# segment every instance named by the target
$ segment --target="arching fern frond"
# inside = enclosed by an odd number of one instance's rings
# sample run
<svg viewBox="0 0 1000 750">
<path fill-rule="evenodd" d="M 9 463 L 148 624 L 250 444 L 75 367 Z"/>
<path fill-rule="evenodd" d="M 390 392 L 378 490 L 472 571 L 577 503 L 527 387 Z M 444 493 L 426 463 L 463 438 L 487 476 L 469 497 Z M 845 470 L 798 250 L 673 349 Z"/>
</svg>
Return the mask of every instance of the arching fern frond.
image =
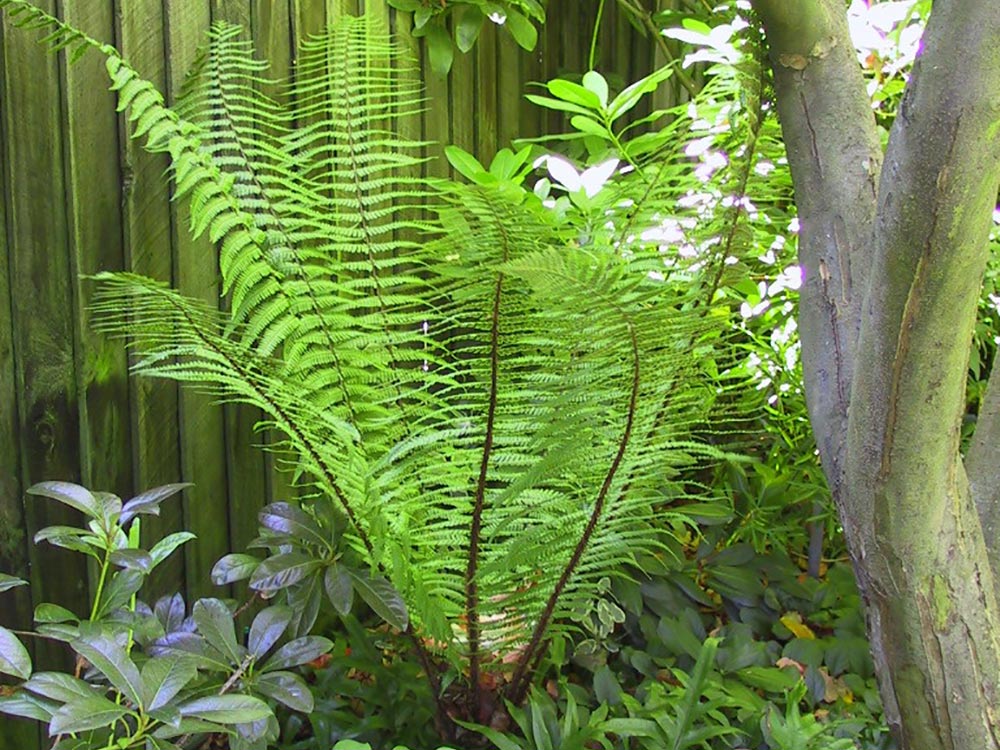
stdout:
<svg viewBox="0 0 1000 750">
<path fill-rule="evenodd" d="M 399 121 L 420 112 L 423 95 L 404 52 L 370 19 L 344 17 L 338 25 L 303 43 L 294 76 L 273 99 L 264 95 L 264 69 L 232 26 L 215 25 L 174 109 L 111 48 L 101 47 L 122 109 L 149 149 L 169 153 L 178 194 L 191 202 L 192 230 L 217 242 L 226 298 L 224 313 L 186 298 L 155 281 L 130 274 L 102 274 L 93 313 L 100 329 L 128 338 L 138 373 L 199 384 L 221 400 L 236 400 L 260 407 L 320 499 L 340 507 L 353 525 L 347 542 L 402 592 L 415 642 L 457 663 L 468 660 L 471 691 L 479 691 L 481 673 L 517 661 L 509 694 L 519 700 L 543 640 L 592 594 L 598 579 L 643 553 L 662 551 L 651 523 L 664 506 L 686 498 L 678 476 L 722 451 L 696 439 L 719 396 L 715 364 L 728 314 L 699 300 L 695 268 L 642 234 L 675 201 L 681 180 L 677 153 L 653 178 L 642 169 L 620 179 L 621 194 L 558 214 L 518 185 L 467 186 L 418 178 L 424 144 L 399 135 Z M 70 45 L 81 42 L 50 16 L 28 14 Z"/>
</svg>

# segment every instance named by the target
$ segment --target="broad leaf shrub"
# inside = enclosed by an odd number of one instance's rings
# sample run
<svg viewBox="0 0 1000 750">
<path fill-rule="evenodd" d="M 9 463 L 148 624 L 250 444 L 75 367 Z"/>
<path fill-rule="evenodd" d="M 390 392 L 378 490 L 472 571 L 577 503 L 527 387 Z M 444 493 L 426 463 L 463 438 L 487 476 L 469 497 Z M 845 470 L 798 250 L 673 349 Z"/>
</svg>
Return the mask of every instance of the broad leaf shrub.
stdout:
<svg viewBox="0 0 1000 750">
<path fill-rule="evenodd" d="M 0 626 L 0 672 L 20 679 L 21 684 L 0 694 L 0 712 L 43 722 L 58 748 L 78 750 L 149 748 L 168 750 L 184 746 L 193 735 L 226 734 L 233 750 L 261 749 L 278 739 L 278 725 L 272 706 L 279 705 L 308 714 L 314 707 L 312 692 L 301 676 L 292 670 L 322 656 L 332 648 L 333 642 L 318 636 L 287 637 L 294 612 L 282 604 L 261 609 L 251 621 L 246 639 L 238 638 L 232 608 L 217 598 L 200 599 L 188 611 L 180 595 L 163 597 L 151 607 L 138 598 L 146 577 L 179 546 L 193 539 L 192 533 L 178 532 L 157 541 L 148 551 L 138 546 L 140 515 L 159 515 L 160 504 L 187 485 L 168 485 L 147 491 L 124 503 L 115 495 L 63 482 L 45 482 L 29 488 L 29 494 L 50 498 L 82 513 L 83 525 L 46 527 L 37 533 L 34 540 L 74 550 L 97 561 L 99 575 L 90 612 L 74 613 L 56 603 L 40 603 L 35 610 L 36 631 L 17 634 Z M 62 641 L 77 655 L 74 674 L 34 670 L 28 653 L 18 636 Z M 0 580 L 0 591 L 26 583 L 5 575 Z"/>
</svg>

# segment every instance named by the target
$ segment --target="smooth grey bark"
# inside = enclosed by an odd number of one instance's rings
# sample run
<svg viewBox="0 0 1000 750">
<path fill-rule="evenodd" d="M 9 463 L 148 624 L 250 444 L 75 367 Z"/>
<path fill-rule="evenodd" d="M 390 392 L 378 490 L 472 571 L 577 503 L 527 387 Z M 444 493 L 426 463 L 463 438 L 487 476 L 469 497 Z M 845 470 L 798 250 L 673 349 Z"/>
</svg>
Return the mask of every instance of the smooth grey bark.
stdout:
<svg viewBox="0 0 1000 750">
<path fill-rule="evenodd" d="M 1000 182 L 1000 3 L 956 0 L 937 2 L 891 135 L 883 166 L 871 109 L 849 35 L 842 0 L 753 0 L 769 39 L 780 116 L 792 170 L 801 225 L 800 258 L 804 271 L 800 318 L 807 400 L 824 467 L 845 531 L 867 610 L 869 633 L 888 720 L 906 750 L 984 750 L 1000 748 L 997 689 L 1000 676 L 1000 614 L 987 544 L 959 450 L 969 352 L 992 215 Z M 998 468 L 982 449 L 973 450 L 971 483 L 986 524 L 996 511 Z M 976 442 L 996 446 L 1000 420 L 986 414 Z"/>
</svg>

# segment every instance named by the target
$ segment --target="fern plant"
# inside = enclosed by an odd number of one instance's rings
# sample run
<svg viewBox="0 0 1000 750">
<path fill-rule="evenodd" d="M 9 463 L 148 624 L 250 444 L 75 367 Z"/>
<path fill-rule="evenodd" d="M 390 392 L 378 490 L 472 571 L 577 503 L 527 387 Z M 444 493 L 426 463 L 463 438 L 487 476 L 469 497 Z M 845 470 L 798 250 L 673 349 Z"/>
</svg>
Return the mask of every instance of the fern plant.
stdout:
<svg viewBox="0 0 1000 750">
<path fill-rule="evenodd" d="M 262 94 L 265 68 L 233 26 L 216 24 L 174 108 L 115 51 L 20 0 L 0 0 L 16 24 L 44 28 L 53 49 L 99 49 L 133 133 L 152 151 L 169 153 L 176 196 L 190 200 L 193 234 L 207 233 L 218 248 L 225 298 L 221 310 L 187 298 L 158 281 L 129 273 L 101 273 L 94 307 L 98 328 L 129 340 L 137 373 L 192 383 L 224 399 L 253 404 L 267 416 L 260 426 L 284 436 L 275 448 L 309 491 L 300 509 L 273 505 L 262 514 L 264 561 L 238 554 L 222 560 L 215 573 L 219 583 L 246 577 L 267 597 L 280 593 L 296 612 L 296 635 L 311 629 L 323 599 L 345 612 L 356 593 L 408 637 L 435 689 L 442 733 L 455 737 L 454 717 L 482 724 L 524 699 L 550 637 L 575 625 L 592 606 L 598 581 L 644 554 L 666 554 L 659 531 L 665 518 L 688 524 L 713 508 L 699 497 L 695 469 L 723 454 L 720 436 L 707 429 L 714 409 L 726 398 L 724 369 L 729 310 L 713 305 L 716 280 L 700 281 L 705 256 L 679 253 L 649 229 L 661 225 L 682 195 L 688 122 L 681 110 L 666 133 L 630 152 L 630 169 L 610 176 L 608 190 L 575 189 L 553 209 L 524 185 L 530 151 L 503 151 L 472 185 L 419 177 L 424 145 L 399 135 L 397 123 L 420 112 L 423 95 L 404 52 L 367 18 L 343 18 L 337 26 L 302 43 L 294 76 L 275 99 Z"/>
</svg>

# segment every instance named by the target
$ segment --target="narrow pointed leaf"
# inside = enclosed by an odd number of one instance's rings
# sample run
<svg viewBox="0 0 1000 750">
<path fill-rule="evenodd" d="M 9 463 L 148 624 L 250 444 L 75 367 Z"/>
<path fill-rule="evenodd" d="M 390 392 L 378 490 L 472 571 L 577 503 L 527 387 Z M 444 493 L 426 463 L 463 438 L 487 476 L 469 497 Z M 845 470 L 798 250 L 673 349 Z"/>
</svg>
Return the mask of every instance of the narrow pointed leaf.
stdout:
<svg viewBox="0 0 1000 750">
<path fill-rule="evenodd" d="M 317 636 L 306 636 L 292 641 L 279 648 L 263 667 L 263 671 L 271 672 L 305 664 L 332 650 L 334 644 L 329 639 Z"/>
<path fill-rule="evenodd" d="M 76 652 L 82 656 L 107 677 L 111 684 L 136 706 L 142 706 L 142 681 L 138 669 L 127 653 L 123 643 L 104 633 L 88 637 L 83 636 L 73 641 L 71 645 Z"/>
<path fill-rule="evenodd" d="M 300 676 L 286 671 L 279 671 L 261 675 L 256 684 L 256 688 L 266 696 L 285 705 L 294 710 L 308 714 L 314 710 L 314 701 L 313 696 L 308 686 Z"/>
<path fill-rule="evenodd" d="M 177 532 L 168 535 L 157 542 L 150 551 L 150 555 L 152 559 L 152 564 L 151 569 L 156 567 L 162 562 L 176 549 L 181 545 L 197 538 L 195 534 L 188 532 Z"/>
<path fill-rule="evenodd" d="M 50 736 L 107 728 L 128 713 L 126 707 L 96 694 L 85 698 L 80 698 L 64 705 L 55 712 L 49 724 L 48 732 Z"/>
<path fill-rule="evenodd" d="M 4 592 L 15 587 L 28 585 L 28 582 L 22 579 L 11 576 L 6 574 L 0 573 L 0 593 Z"/>
<path fill-rule="evenodd" d="M 160 709 L 167 705 L 198 673 L 192 659 L 167 657 L 149 659 L 142 667 L 141 674 L 145 704 L 145 708 L 147 712 Z"/>
<path fill-rule="evenodd" d="M 271 709 L 260 699 L 245 695 L 225 694 L 226 695 L 209 696 L 186 702 L 178 707 L 183 717 L 192 717 L 222 724 L 234 724 L 258 721 L 272 715 Z"/>
<path fill-rule="evenodd" d="M 28 494 L 48 497 L 80 511 L 91 518 L 98 520 L 101 516 L 101 506 L 93 494 L 86 488 L 73 483 L 56 481 L 36 483 L 27 490 Z"/>
<path fill-rule="evenodd" d="M 275 605 L 266 608 L 257 615 L 251 625 L 248 641 L 248 647 L 251 653 L 258 659 L 271 649 L 286 631 L 293 616 L 292 610 L 288 607 L 280 605 Z"/>
<path fill-rule="evenodd" d="M 261 563 L 261 559 L 251 555 L 239 553 L 232 553 L 220 558 L 211 571 L 211 579 L 215 585 L 224 585 L 249 578 Z"/>
<path fill-rule="evenodd" d="M 200 633 L 210 645 L 229 658 L 234 664 L 238 664 L 243 658 L 235 634 L 235 629 L 232 614 L 227 606 L 218 599 L 200 599 L 195 604 L 193 610 L 193 617 Z"/>
<path fill-rule="evenodd" d="M 400 630 L 405 630 L 408 624 L 408 614 L 405 603 L 399 593 L 388 580 L 362 572 L 348 569 L 355 589 L 360 597 L 371 607 L 374 612 L 392 626 Z"/>
<path fill-rule="evenodd" d="M 166 499 L 186 488 L 192 486 L 190 483 L 175 483 L 161 486 L 144 492 L 127 501 L 122 508 L 120 521 L 123 525 L 139 514 L 159 515 L 161 503 Z"/>
</svg>

